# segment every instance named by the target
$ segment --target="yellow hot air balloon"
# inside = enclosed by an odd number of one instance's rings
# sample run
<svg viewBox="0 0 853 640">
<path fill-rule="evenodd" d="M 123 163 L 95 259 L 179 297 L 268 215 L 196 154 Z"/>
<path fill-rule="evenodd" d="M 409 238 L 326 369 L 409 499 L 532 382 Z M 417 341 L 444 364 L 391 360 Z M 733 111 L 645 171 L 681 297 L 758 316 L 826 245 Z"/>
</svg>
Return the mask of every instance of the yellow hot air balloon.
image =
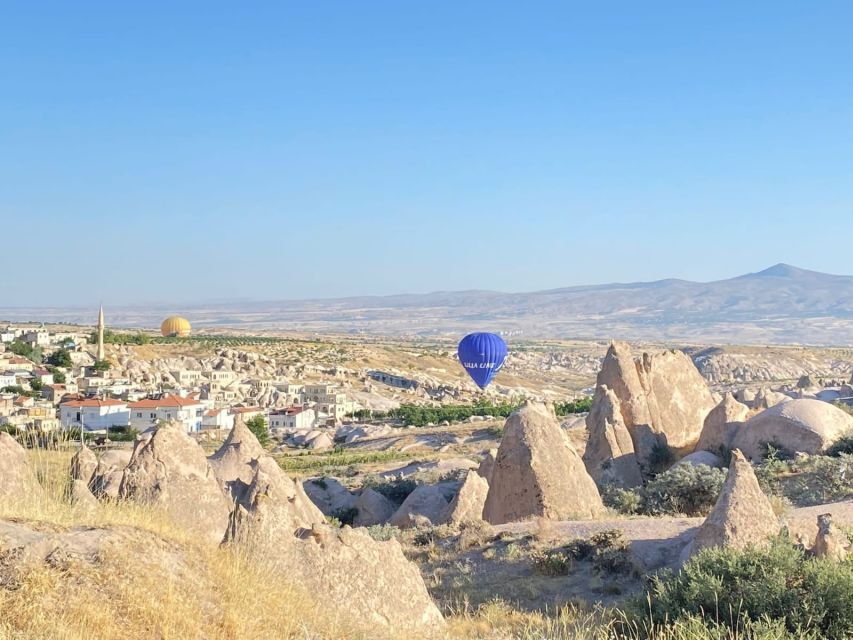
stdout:
<svg viewBox="0 0 853 640">
<path fill-rule="evenodd" d="M 191 330 L 191 326 L 188 320 L 179 316 L 171 316 L 166 318 L 161 325 L 161 334 L 165 337 L 178 337 L 182 338 L 190 336 Z"/>
</svg>

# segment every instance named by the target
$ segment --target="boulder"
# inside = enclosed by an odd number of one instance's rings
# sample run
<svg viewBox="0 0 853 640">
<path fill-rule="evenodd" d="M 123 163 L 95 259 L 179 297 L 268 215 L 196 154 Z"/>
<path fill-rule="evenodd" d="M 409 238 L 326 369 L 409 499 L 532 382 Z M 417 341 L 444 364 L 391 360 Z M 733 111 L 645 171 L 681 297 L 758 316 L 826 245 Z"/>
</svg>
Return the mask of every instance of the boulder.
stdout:
<svg viewBox="0 0 853 640">
<path fill-rule="evenodd" d="M 356 497 L 336 479 L 325 477 L 309 479 L 303 482 L 302 486 L 308 498 L 327 516 L 336 516 L 341 513 L 355 507 Z"/>
<path fill-rule="evenodd" d="M 392 525 L 403 528 L 440 523 L 449 504 L 438 487 L 431 485 L 420 485 L 407 497 L 388 522 Z"/>
<path fill-rule="evenodd" d="M 768 499 L 761 490 L 752 466 L 740 451 L 736 449 L 732 453 L 732 457 L 727 477 L 717 502 L 682 555 L 683 561 L 705 547 L 730 547 L 741 549 L 754 545 L 761 545 L 780 532 L 780 524 Z"/>
<path fill-rule="evenodd" d="M 466 477 L 458 491 L 440 519 L 440 523 L 459 524 L 465 522 L 482 521 L 485 503 L 489 488 L 487 480 L 474 471 L 468 471 Z"/>
<path fill-rule="evenodd" d="M 705 465 L 712 468 L 721 468 L 724 466 L 723 461 L 720 457 L 709 451 L 702 450 L 694 452 L 680 459 L 674 466 L 685 465 L 697 466 L 701 465 Z"/>
<path fill-rule="evenodd" d="M 812 552 L 815 557 L 822 558 L 828 558 L 838 562 L 842 562 L 846 560 L 850 551 L 850 542 L 846 534 L 835 527 L 832 522 L 832 515 L 827 513 L 817 516 L 818 532 Z"/>
<path fill-rule="evenodd" d="M 85 512 L 90 512 L 96 510 L 99 504 L 97 499 L 90 490 L 86 482 L 81 479 L 74 479 L 71 485 L 69 499 L 71 504 Z"/>
<path fill-rule="evenodd" d="M 213 543 L 220 543 L 227 526 L 230 509 L 229 501 L 222 489 L 199 444 L 188 436 L 180 423 L 170 422 L 151 429 L 137 439 L 131 459 L 123 474 L 119 494 L 121 498 L 158 506 L 163 509 L 180 525 L 196 533 L 204 540 Z"/>
<path fill-rule="evenodd" d="M 484 510 L 484 519 L 494 525 L 539 516 L 557 520 L 574 518 L 594 517 L 604 512 L 604 506 L 594 481 L 588 474 L 581 458 L 571 445 L 565 432 L 549 411 L 542 404 L 528 403 L 511 415 L 505 424 L 502 440 L 497 454 Z"/>
<path fill-rule="evenodd" d="M 752 405 L 752 408 L 761 410 L 766 409 L 791 400 L 791 397 L 783 393 L 774 391 L 767 388 L 761 388 L 757 393 Z"/>
<path fill-rule="evenodd" d="M 82 480 L 87 486 L 92 479 L 98 466 L 98 460 L 93 451 L 84 444 L 72 455 L 70 475 L 72 480 Z"/>
<path fill-rule="evenodd" d="M 311 592 L 324 594 L 329 615 L 349 618 L 367 626 L 413 637 L 424 637 L 443 626 L 443 619 L 428 594 L 418 568 L 406 559 L 398 542 L 394 539 L 384 542 L 375 541 L 366 532 L 349 528 L 335 529 L 322 523 L 322 515 L 301 492 L 301 486 L 291 481 L 271 458 L 265 457 L 257 461 L 253 482 L 242 495 L 230 517 L 225 543 L 237 545 L 246 553 L 258 558 L 276 571 L 289 576 Z"/>
<path fill-rule="evenodd" d="M 355 507 L 358 512 L 353 523 L 356 526 L 369 526 L 387 523 L 393 515 L 397 508 L 396 505 L 383 495 L 376 491 L 368 487 L 363 489 L 357 498 L 355 503 Z"/>
<path fill-rule="evenodd" d="M 738 402 L 731 393 L 726 393 L 720 403 L 706 417 L 696 450 L 720 453 L 730 445 L 735 433 L 746 419 L 750 410 L 746 405 Z"/>
<path fill-rule="evenodd" d="M 498 449 L 496 448 L 492 448 L 487 452 L 477 468 L 477 473 L 488 482 L 492 479 L 491 478 Z"/>
<path fill-rule="evenodd" d="M 648 469 L 655 449 L 662 444 L 670 447 L 681 448 L 695 445 L 701 433 L 705 419 L 717 403 L 701 375 L 689 357 L 681 351 L 673 350 L 651 355 L 646 352 L 635 362 L 629 344 L 621 342 L 613 342 L 607 352 L 597 379 L 597 385 L 611 389 L 618 400 L 624 424 L 630 434 L 637 459 L 643 469 Z M 599 401 L 604 401 L 606 396 L 599 393 Z"/>
<path fill-rule="evenodd" d="M 256 437 L 246 425 L 242 414 L 237 414 L 233 427 L 228 436 L 218 450 L 207 459 L 211 468 L 222 489 L 236 500 L 236 493 L 251 482 L 254 473 L 251 463 L 266 454 Z"/>
<path fill-rule="evenodd" d="M 322 433 L 307 442 L 307 448 L 311 450 L 321 451 L 333 448 L 334 444 L 328 434 Z"/>
<path fill-rule="evenodd" d="M 115 449 L 106 451 L 100 455 L 96 469 L 89 483 L 92 493 L 99 498 L 118 498 L 121 481 L 124 470 L 131 459 L 132 451 Z"/>
<path fill-rule="evenodd" d="M 756 394 L 755 390 L 749 389 L 741 389 L 736 391 L 734 395 L 736 400 L 749 407 L 753 408 L 755 402 Z"/>
<path fill-rule="evenodd" d="M 36 492 L 40 494 L 42 490 L 29 465 L 25 449 L 8 433 L 0 431 L 0 479 L 0 499 L 7 501 L 15 501 L 29 499 Z"/>
<path fill-rule="evenodd" d="M 853 418 L 840 409 L 828 403 L 811 399 L 797 399 L 775 405 L 750 418 L 737 430 L 732 441 L 732 447 L 740 449 L 749 458 L 755 460 L 761 459 L 766 453 L 766 444 L 771 443 L 778 448 L 793 453 L 800 452 L 810 454 L 819 454 L 843 435 L 853 430 Z"/>
<path fill-rule="evenodd" d="M 622 488 L 632 488 L 642 484 L 641 470 L 634 449 L 630 433 L 625 425 L 619 400 L 615 393 L 604 385 L 596 388 L 592 409 L 586 418 L 588 438 L 583 460 L 590 475 L 599 486 L 608 485 L 615 485 Z"/>
</svg>

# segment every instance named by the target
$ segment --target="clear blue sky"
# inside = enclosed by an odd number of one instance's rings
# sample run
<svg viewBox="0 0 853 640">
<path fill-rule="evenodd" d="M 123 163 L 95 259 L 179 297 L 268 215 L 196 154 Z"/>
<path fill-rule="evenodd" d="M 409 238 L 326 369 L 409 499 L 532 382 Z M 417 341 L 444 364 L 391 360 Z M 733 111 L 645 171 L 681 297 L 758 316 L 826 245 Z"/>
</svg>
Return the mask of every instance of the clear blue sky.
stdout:
<svg viewBox="0 0 853 640">
<path fill-rule="evenodd" d="M 3 2 L 0 6 L 0 228 L 4 277 L 0 279 L 0 306 L 299 298 L 477 288 L 520 291 L 581 284 L 676 277 L 709 280 L 755 271 L 780 261 L 829 272 L 852 274 L 850 220 L 853 213 L 853 3 L 842 2 L 676 2 L 372 2 Z"/>
</svg>

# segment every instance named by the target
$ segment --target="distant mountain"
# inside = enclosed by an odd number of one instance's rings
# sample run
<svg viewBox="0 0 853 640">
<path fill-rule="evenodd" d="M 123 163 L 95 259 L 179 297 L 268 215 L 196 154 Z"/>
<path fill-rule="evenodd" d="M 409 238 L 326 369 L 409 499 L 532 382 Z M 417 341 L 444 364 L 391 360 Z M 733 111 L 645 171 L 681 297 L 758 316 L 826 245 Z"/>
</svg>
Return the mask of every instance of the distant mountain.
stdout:
<svg viewBox="0 0 853 640">
<path fill-rule="evenodd" d="M 777 344 L 786 343 L 853 345 L 853 276 L 830 275 L 779 263 L 765 270 L 729 279 L 705 283 L 674 279 L 646 282 L 580 286 L 527 293 L 505 293 L 482 290 L 320 300 L 210 304 L 180 309 L 111 308 L 108 315 L 113 325 L 156 327 L 165 311 L 181 311 L 198 327 L 233 327 L 317 332 L 436 336 L 478 330 L 509 331 L 531 338 L 621 338 L 680 342 Z M 72 321 L 92 323 L 92 311 L 52 309 L 0 309 L 0 317 Z"/>
</svg>

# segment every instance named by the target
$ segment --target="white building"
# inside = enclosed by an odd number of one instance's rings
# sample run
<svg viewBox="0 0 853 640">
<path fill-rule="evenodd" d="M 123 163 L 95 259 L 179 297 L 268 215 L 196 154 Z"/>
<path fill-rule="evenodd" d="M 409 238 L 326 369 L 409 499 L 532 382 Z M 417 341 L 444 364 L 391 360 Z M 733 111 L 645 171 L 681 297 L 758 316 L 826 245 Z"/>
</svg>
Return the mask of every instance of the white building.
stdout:
<svg viewBox="0 0 853 640">
<path fill-rule="evenodd" d="M 218 409 L 212 409 L 205 411 L 202 421 L 202 429 L 207 430 L 226 430 L 230 431 L 234 425 L 234 414 L 231 414 L 228 408 L 223 407 Z"/>
<path fill-rule="evenodd" d="M 141 432 L 163 421 L 176 421 L 182 424 L 188 433 L 195 433 L 201 431 L 205 407 L 199 400 L 172 395 L 167 395 L 157 399 L 146 399 L 135 402 L 129 404 L 130 416 L 130 426 Z"/>
<path fill-rule="evenodd" d="M 104 431 L 114 426 L 128 426 L 130 417 L 130 413 L 127 403 L 118 400 L 108 399 L 86 399 L 66 402 L 60 405 L 60 423 L 65 428 L 83 428 L 87 431 Z"/>
<path fill-rule="evenodd" d="M 200 371 L 196 370 L 182 369 L 184 370 L 176 370 L 170 371 L 171 376 L 173 377 L 178 384 L 184 387 L 196 387 L 200 382 L 202 375 Z"/>
<path fill-rule="evenodd" d="M 16 376 L 14 372 L 2 372 L 0 375 L 0 389 L 3 389 L 4 387 L 16 385 Z"/>
<path fill-rule="evenodd" d="M 270 413 L 269 418 L 269 428 L 272 430 L 285 429 L 306 430 L 313 427 L 316 415 L 313 409 L 304 409 L 301 407 L 291 407 Z"/>
</svg>

